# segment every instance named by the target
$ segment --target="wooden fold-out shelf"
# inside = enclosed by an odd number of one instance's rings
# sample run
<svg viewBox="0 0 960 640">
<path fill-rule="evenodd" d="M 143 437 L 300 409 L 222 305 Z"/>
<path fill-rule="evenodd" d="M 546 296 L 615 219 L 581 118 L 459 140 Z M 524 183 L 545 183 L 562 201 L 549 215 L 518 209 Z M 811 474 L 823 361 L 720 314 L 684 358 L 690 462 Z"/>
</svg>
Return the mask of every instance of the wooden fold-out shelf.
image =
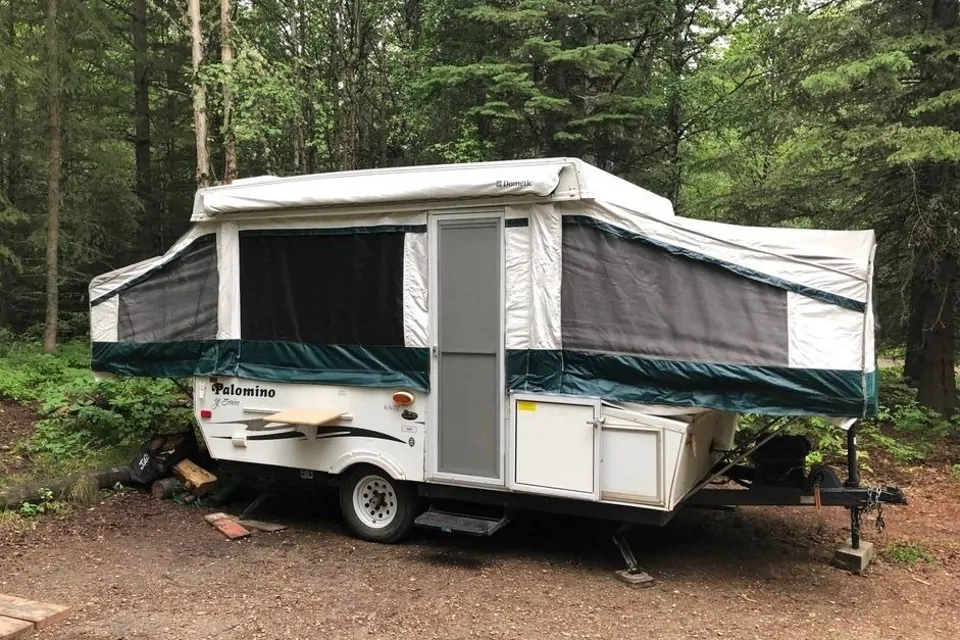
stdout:
<svg viewBox="0 0 960 640">
<path fill-rule="evenodd" d="M 283 411 L 263 417 L 265 421 L 285 424 L 309 426 L 323 426 L 339 420 L 346 414 L 344 412 L 325 410 L 297 409 L 293 409 Z"/>
</svg>

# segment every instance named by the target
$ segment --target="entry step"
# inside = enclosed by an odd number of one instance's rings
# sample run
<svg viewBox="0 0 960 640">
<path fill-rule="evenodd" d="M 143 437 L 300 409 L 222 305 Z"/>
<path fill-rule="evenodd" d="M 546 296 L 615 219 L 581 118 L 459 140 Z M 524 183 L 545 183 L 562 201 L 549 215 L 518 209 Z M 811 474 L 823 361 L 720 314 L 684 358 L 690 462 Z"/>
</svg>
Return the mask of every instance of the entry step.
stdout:
<svg viewBox="0 0 960 640">
<path fill-rule="evenodd" d="M 419 516 L 415 520 L 415 524 L 422 527 L 436 529 L 446 532 L 455 532 L 478 536 L 490 536 L 509 522 L 506 515 L 499 518 L 478 516 L 430 509 Z"/>
</svg>

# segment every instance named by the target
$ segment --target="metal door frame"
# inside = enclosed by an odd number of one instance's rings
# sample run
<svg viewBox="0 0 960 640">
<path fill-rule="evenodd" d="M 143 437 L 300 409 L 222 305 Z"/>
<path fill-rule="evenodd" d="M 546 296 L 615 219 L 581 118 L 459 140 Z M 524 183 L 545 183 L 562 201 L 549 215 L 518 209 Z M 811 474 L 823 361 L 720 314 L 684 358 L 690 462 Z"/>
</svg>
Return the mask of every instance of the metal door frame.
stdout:
<svg viewBox="0 0 960 640">
<path fill-rule="evenodd" d="M 456 211 L 428 212 L 428 296 L 430 339 L 430 422 L 425 448 L 425 480 L 448 484 L 489 486 L 506 488 L 507 422 L 505 414 L 506 394 L 505 304 L 506 300 L 506 258 L 505 207 L 490 207 Z M 439 228 L 441 223 L 458 222 L 475 222 L 479 220 L 498 220 L 500 251 L 499 262 L 500 280 L 499 310 L 498 377 L 499 401 L 497 405 L 498 442 L 499 454 L 497 479 L 443 472 L 438 471 L 439 461 L 440 399 L 439 360 Z"/>
</svg>

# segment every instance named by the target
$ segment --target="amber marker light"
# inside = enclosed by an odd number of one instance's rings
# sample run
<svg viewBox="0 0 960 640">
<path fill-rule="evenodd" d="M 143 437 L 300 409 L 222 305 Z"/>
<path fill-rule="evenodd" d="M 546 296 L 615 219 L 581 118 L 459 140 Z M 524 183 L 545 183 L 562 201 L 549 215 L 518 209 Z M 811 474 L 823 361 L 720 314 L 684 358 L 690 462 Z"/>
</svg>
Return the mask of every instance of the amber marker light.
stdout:
<svg viewBox="0 0 960 640">
<path fill-rule="evenodd" d="M 415 398 L 413 394 L 405 391 L 396 391 L 392 396 L 394 403 L 400 406 L 408 406 L 414 403 Z"/>
</svg>

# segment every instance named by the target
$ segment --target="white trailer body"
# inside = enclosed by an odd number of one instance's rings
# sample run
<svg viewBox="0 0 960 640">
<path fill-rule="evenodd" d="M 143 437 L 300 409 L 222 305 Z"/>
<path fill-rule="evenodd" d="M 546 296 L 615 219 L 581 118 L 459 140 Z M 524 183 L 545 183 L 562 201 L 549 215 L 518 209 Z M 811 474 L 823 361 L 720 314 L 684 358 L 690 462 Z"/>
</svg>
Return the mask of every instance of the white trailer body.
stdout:
<svg viewBox="0 0 960 640">
<path fill-rule="evenodd" d="M 421 495 L 504 501 L 508 495 L 557 499 L 604 515 L 662 522 L 730 458 L 739 413 L 862 417 L 877 410 L 871 286 L 874 232 L 742 227 L 676 217 L 669 201 L 575 159 L 562 158 L 250 179 L 198 192 L 190 230 L 166 254 L 98 277 L 90 286 L 94 371 L 102 375 L 193 377 L 196 418 L 210 453 L 216 460 L 298 470 L 300 474 L 347 474 L 353 484 L 354 531 L 369 538 L 410 514 L 385 512 L 404 487 L 417 486 Z M 297 420 L 277 420 L 277 414 L 302 409 Z"/>
<path fill-rule="evenodd" d="M 736 414 L 709 411 L 680 413 L 665 407 L 615 407 L 595 399 L 545 394 L 510 393 L 505 395 L 503 428 L 491 431 L 505 454 L 483 473 L 463 472 L 463 464 L 490 465 L 489 456 L 478 449 L 479 456 L 459 458 L 453 471 L 445 467 L 439 440 L 442 432 L 434 426 L 431 395 L 415 394 L 413 405 L 399 406 L 392 399 L 392 390 L 313 384 L 257 382 L 245 379 L 196 377 L 195 382 L 195 411 L 208 449 L 214 459 L 292 468 L 339 475 L 353 465 L 363 463 L 381 468 L 395 480 L 471 486 L 636 506 L 669 512 L 710 469 L 720 456 L 710 448 L 730 449 L 735 428 Z M 336 423 L 322 426 L 271 424 L 264 417 L 289 409 L 315 410 L 319 407 L 345 414 Z M 260 390 L 270 395 L 242 395 L 249 390 Z M 418 414 L 415 419 L 403 419 L 404 411 Z"/>
</svg>

